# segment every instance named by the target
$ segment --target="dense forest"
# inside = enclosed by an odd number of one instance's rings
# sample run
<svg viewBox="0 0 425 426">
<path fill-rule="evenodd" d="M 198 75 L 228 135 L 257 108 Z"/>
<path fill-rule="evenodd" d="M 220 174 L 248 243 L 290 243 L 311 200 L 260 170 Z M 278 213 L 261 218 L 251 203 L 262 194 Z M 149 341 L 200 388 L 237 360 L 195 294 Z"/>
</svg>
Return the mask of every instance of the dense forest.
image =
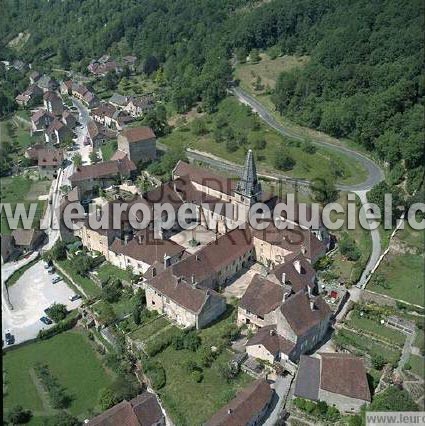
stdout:
<svg viewBox="0 0 425 426">
<path fill-rule="evenodd" d="M 61 64 L 84 72 L 89 61 L 107 52 L 120 56 L 134 53 L 142 60 L 157 63 L 171 90 L 171 98 L 178 111 L 186 111 L 196 101 L 202 101 L 205 111 L 213 111 L 220 99 L 224 97 L 232 72 L 231 66 L 233 58 L 247 55 L 253 49 L 265 49 L 275 45 L 280 54 L 308 54 L 311 59 L 305 67 L 280 76 L 273 98 L 278 111 L 307 126 L 319 129 L 337 137 L 349 137 L 374 152 L 390 165 L 390 184 L 399 184 L 407 173 L 407 190 L 411 193 L 420 186 L 424 175 L 423 110 L 424 85 L 421 76 L 423 54 L 423 3 L 419 0 L 325 0 L 275 0 L 268 2 L 248 0 L 125 0 L 118 1 L 98 0 L 2 0 L 0 23 L 0 57 L 7 59 L 18 57 L 34 63 L 39 68 L 46 66 L 45 58 L 57 54 Z M 18 50 L 8 47 L 8 42 L 22 32 L 30 37 Z"/>
</svg>

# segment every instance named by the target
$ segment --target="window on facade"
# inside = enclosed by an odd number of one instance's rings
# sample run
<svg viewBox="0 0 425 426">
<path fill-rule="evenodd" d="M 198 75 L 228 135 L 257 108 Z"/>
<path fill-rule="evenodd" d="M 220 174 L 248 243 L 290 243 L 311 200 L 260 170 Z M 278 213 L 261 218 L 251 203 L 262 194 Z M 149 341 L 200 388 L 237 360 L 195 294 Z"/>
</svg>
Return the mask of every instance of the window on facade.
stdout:
<svg viewBox="0 0 425 426">
<path fill-rule="evenodd" d="M 153 268 L 152 271 L 152 275 L 153 277 L 156 276 L 156 268 Z"/>
</svg>

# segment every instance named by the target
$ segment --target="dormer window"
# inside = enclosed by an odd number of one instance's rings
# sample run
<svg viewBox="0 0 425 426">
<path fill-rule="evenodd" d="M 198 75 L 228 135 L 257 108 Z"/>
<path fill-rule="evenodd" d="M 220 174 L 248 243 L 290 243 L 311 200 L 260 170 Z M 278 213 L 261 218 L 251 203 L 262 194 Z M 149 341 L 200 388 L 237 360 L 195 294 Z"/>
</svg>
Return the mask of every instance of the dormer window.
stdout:
<svg viewBox="0 0 425 426">
<path fill-rule="evenodd" d="M 156 268 L 153 268 L 152 271 L 152 277 L 155 277 L 157 273 Z"/>
</svg>

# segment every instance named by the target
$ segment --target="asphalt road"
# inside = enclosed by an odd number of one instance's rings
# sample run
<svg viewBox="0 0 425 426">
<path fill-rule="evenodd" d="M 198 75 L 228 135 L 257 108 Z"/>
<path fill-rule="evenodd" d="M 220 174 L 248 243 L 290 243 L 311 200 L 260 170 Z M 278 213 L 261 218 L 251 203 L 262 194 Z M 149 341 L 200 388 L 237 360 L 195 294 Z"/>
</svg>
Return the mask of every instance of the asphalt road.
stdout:
<svg viewBox="0 0 425 426">
<path fill-rule="evenodd" d="M 338 189 L 345 191 L 360 191 L 369 190 L 379 182 L 384 179 L 384 174 L 382 170 L 379 166 L 366 156 L 347 147 L 334 145 L 317 137 L 313 137 L 310 141 L 317 145 L 325 147 L 341 153 L 359 162 L 365 169 L 368 175 L 366 180 L 358 184 L 348 185 L 338 185 Z M 231 91 L 240 101 L 248 105 L 269 125 L 281 134 L 296 140 L 305 140 L 305 137 L 291 129 L 286 128 L 278 122 L 270 112 L 255 98 L 239 87 L 233 87 Z"/>
</svg>

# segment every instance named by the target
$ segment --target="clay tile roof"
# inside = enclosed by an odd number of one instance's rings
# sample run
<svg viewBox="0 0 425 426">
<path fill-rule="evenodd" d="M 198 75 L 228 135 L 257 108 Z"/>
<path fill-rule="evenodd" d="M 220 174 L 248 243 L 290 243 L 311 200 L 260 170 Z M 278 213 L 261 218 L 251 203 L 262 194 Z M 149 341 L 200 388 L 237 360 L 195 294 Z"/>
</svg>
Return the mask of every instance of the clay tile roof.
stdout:
<svg viewBox="0 0 425 426">
<path fill-rule="evenodd" d="M 46 166 L 56 166 L 62 163 L 63 159 L 63 153 L 61 150 L 53 149 L 42 149 L 38 150 L 38 165 L 41 166 L 45 165 Z"/>
<path fill-rule="evenodd" d="M 246 346 L 259 345 L 263 345 L 271 354 L 275 355 L 279 352 L 286 353 L 284 354 L 289 355 L 295 347 L 295 343 L 288 340 L 277 334 L 275 325 L 269 325 L 261 328 L 252 338 L 248 340 Z"/>
<path fill-rule="evenodd" d="M 320 388 L 333 393 L 371 402 L 371 397 L 364 364 L 363 359 L 350 354 L 336 353 L 321 353 L 321 371 Z"/>
<path fill-rule="evenodd" d="M 112 105 L 108 103 L 102 103 L 100 106 L 92 110 L 92 114 L 104 118 L 102 117 L 107 117 L 112 118 L 115 112 L 116 112 L 116 108 Z"/>
<path fill-rule="evenodd" d="M 87 425 L 94 426 L 139 426 L 139 423 L 130 403 L 130 402 L 124 400 L 89 421 Z"/>
<path fill-rule="evenodd" d="M 153 231 L 145 229 L 145 230 L 138 231 L 134 237 L 127 241 L 127 244 L 122 240 L 116 238 L 109 248 L 113 252 L 124 255 L 152 266 L 155 261 L 163 261 L 165 255 L 172 256 L 180 254 L 184 251 L 184 247 L 170 240 L 155 239 L 154 236 Z"/>
<path fill-rule="evenodd" d="M 253 276 L 253 277 L 248 287 L 240 301 L 240 307 L 262 317 L 266 314 L 276 309 L 281 305 L 283 297 L 283 287 L 262 277 L 258 274 Z"/>
<path fill-rule="evenodd" d="M 270 272 L 273 275 L 280 281 L 282 280 L 282 274 L 285 273 L 285 281 L 290 283 L 293 291 L 295 293 L 306 288 L 308 286 L 313 289 L 315 286 L 314 281 L 315 275 L 315 271 L 310 262 L 303 256 L 299 254 L 284 263 L 277 266 Z M 301 268 L 299 273 L 297 267 Z"/>
<path fill-rule="evenodd" d="M 54 117 L 54 115 L 50 113 L 43 109 L 39 109 L 31 116 L 31 120 L 35 123 L 39 121 L 42 117 L 47 116 L 48 116 L 53 119 Z"/>
<path fill-rule="evenodd" d="M 180 160 L 173 171 L 173 177 L 182 177 L 187 176 L 193 181 L 199 184 L 224 193 L 232 195 L 237 183 L 234 179 L 226 178 L 211 171 L 202 167 L 198 167 Z"/>
<path fill-rule="evenodd" d="M 216 241 L 209 243 L 195 254 L 177 263 L 172 267 L 174 272 L 177 276 L 182 276 L 189 280 L 193 274 L 198 283 L 216 273 L 217 273 L 253 248 L 253 244 L 248 230 L 238 229 L 238 228 L 222 236 Z"/>
<path fill-rule="evenodd" d="M 273 395 L 273 391 L 265 379 L 258 379 L 247 387 L 237 393 L 236 397 L 214 414 L 212 418 L 206 423 L 206 426 L 239 426 L 249 424 L 251 420 L 257 416 L 270 402 Z"/>
<path fill-rule="evenodd" d="M 121 160 L 101 162 L 96 164 L 81 166 L 77 167 L 74 173 L 69 178 L 71 182 L 75 182 L 82 181 L 89 179 L 102 178 L 104 177 L 115 176 L 119 174 L 127 174 L 132 171 L 136 169 L 136 167 L 132 161 L 126 157 Z"/>
<path fill-rule="evenodd" d="M 153 131 L 150 127 L 139 127 L 135 128 L 130 128 L 126 129 L 121 132 L 121 135 L 125 137 L 130 143 L 142 141 L 151 139 L 156 137 Z"/>
<path fill-rule="evenodd" d="M 282 304 L 281 309 L 282 313 L 297 336 L 302 336 L 310 329 L 329 317 L 330 317 L 331 311 L 325 301 L 319 296 L 311 299 L 314 303 L 314 309 L 312 310 L 308 294 L 302 290 L 291 296 Z"/>
<path fill-rule="evenodd" d="M 48 91 L 44 93 L 43 98 L 45 100 L 54 100 L 58 99 L 60 100 L 59 96 L 54 92 L 52 91 Z"/>
<path fill-rule="evenodd" d="M 147 281 L 146 285 L 153 288 L 157 291 L 166 296 L 185 309 L 194 313 L 199 313 L 206 302 L 210 297 L 217 300 L 223 298 L 219 294 L 212 290 L 199 288 L 193 285 L 184 279 L 180 278 L 173 274 L 173 270 L 169 267 L 164 270 L 163 272 Z"/>
</svg>

